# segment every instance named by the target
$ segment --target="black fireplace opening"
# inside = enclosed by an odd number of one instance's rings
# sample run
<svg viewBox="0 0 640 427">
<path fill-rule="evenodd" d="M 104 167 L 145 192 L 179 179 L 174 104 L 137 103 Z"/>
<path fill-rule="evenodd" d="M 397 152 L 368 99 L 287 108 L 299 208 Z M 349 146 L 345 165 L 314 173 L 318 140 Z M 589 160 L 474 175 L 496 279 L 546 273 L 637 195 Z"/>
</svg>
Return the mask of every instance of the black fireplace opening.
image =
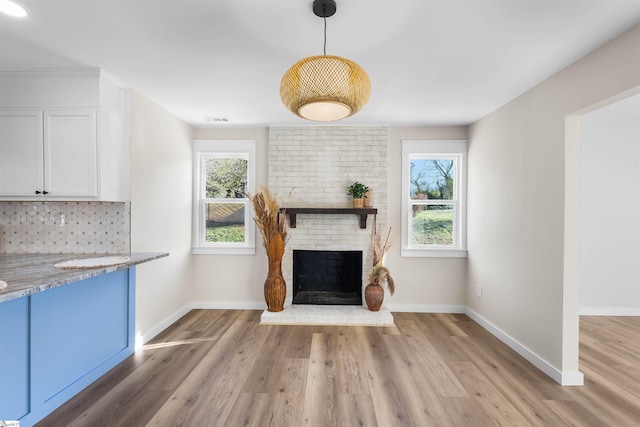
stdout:
<svg viewBox="0 0 640 427">
<path fill-rule="evenodd" d="M 327 251 L 305 250 L 293 250 L 293 304 L 338 305 L 362 305 L 362 251 Z"/>
</svg>

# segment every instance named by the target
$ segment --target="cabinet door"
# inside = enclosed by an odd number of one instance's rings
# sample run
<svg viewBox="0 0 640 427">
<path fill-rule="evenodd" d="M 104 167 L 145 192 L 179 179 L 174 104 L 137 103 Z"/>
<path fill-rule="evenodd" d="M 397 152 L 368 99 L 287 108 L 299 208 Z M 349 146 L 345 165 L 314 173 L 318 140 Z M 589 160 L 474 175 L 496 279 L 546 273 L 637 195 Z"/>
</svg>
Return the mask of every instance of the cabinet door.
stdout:
<svg viewBox="0 0 640 427">
<path fill-rule="evenodd" d="M 43 191 L 43 123 L 41 110 L 19 111 L 15 110 L 7 111 L 0 111 L 0 196 L 8 196 L 31 197 L 35 196 L 37 191 Z"/>
<path fill-rule="evenodd" d="M 128 270 L 120 270 L 31 295 L 31 394 L 32 412 L 48 413 L 63 403 L 113 366 L 114 359 L 121 360 L 134 352 L 130 337 L 130 323 L 133 319 L 129 304 L 133 304 Z"/>
<path fill-rule="evenodd" d="M 0 420 L 18 420 L 28 413 L 30 404 L 29 393 L 29 365 L 30 361 L 29 352 L 29 313 L 28 296 L 0 304 L 0 387 L 2 397 L 0 399 Z"/>
<path fill-rule="evenodd" d="M 97 131 L 96 111 L 89 109 L 69 110 L 62 110 L 44 111 L 44 161 L 45 187 L 48 198 L 65 197 L 98 197 Z"/>
</svg>

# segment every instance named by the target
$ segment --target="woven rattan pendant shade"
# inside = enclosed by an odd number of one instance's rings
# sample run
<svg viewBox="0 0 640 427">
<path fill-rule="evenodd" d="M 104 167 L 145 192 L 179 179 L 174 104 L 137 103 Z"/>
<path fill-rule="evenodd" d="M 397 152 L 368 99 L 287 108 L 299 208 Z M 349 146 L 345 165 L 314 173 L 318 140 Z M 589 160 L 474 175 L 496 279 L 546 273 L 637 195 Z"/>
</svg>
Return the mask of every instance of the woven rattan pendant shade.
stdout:
<svg viewBox="0 0 640 427">
<path fill-rule="evenodd" d="M 280 92 L 282 101 L 289 110 L 303 118 L 315 121 L 334 121 L 348 117 L 358 112 L 368 102 L 370 91 L 370 82 L 367 74 L 357 63 L 341 57 L 328 55 L 320 55 L 303 59 L 294 64 L 284 75 L 281 81 Z"/>
<path fill-rule="evenodd" d="M 338 56 L 326 55 L 326 18 L 333 16 L 337 9 L 335 0 L 313 0 L 313 11 L 315 15 L 324 19 L 324 55 L 308 57 L 297 62 L 284 74 L 280 86 L 280 94 L 283 104 L 296 115 L 309 120 L 325 122 L 343 119 L 356 113 L 368 102 L 370 91 L 370 82 L 367 74 L 359 65 L 352 61 Z"/>
</svg>

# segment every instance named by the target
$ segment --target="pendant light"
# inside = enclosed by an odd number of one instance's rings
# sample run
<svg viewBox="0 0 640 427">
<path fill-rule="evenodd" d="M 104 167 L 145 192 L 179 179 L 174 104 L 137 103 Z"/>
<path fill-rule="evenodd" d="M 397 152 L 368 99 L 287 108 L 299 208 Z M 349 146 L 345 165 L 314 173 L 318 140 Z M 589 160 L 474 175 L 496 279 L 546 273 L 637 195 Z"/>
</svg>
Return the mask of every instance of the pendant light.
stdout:
<svg viewBox="0 0 640 427">
<path fill-rule="evenodd" d="M 19 4 L 13 1 L 9 0 L 0 0 L 0 13 L 2 13 L 15 18 L 26 18 L 29 14 L 26 8 Z"/>
<path fill-rule="evenodd" d="M 281 81 L 280 88 L 280 94 L 283 104 L 291 111 L 302 118 L 314 121 L 325 122 L 340 120 L 357 113 L 368 101 L 370 92 L 370 82 L 367 74 L 359 65 L 352 61 L 338 56 L 326 55 L 326 18 L 334 15 L 336 11 L 336 4 L 334 0 L 313 0 L 313 10 L 315 15 L 324 19 L 324 54 L 305 58 L 299 61 L 286 71 Z"/>
</svg>

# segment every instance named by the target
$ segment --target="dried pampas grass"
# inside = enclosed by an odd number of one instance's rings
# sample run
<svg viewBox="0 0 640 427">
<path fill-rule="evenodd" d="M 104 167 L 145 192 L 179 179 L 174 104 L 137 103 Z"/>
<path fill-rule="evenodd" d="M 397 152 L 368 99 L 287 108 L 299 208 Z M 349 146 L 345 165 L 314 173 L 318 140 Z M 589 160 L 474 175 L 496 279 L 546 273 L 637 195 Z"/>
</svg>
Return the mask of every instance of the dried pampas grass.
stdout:
<svg viewBox="0 0 640 427">
<path fill-rule="evenodd" d="M 383 260 L 386 253 L 391 246 L 392 242 L 391 237 L 391 227 L 389 227 L 384 240 L 380 229 L 376 227 L 375 219 L 372 232 L 373 264 L 373 270 L 370 272 L 369 277 L 370 282 L 376 282 L 382 285 L 386 283 L 388 289 L 391 295 L 393 295 L 395 291 L 395 284 L 393 279 L 390 274 L 388 269 L 382 265 Z"/>
<path fill-rule="evenodd" d="M 386 237 L 384 241 L 382 241 L 382 235 L 379 228 L 378 229 L 374 228 L 372 232 L 373 261 L 373 267 L 382 262 L 385 254 L 391 246 L 392 242 L 390 232 L 391 234 L 391 227 L 389 227 Z"/>
<path fill-rule="evenodd" d="M 382 266 L 380 262 L 380 264 L 376 265 L 369 275 L 369 279 L 371 283 L 376 282 L 382 285 L 386 283 L 389 293 L 393 296 L 395 289 L 395 285 L 394 281 L 387 268 Z"/>
<path fill-rule="evenodd" d="M 261 233 L 263 240 L 263 244 L 266 250 L 269 261 L 281 260 L 284 254 L 284 250 L 287 236 L 285 217 L 284 213 L 280 215 L 278 213 L 279 208 L 276 199 L 267 187 L 261 187 L 260 192 L 254 195 L 247 195 L 255 213 L 254 221 Z"/>
</svg>

